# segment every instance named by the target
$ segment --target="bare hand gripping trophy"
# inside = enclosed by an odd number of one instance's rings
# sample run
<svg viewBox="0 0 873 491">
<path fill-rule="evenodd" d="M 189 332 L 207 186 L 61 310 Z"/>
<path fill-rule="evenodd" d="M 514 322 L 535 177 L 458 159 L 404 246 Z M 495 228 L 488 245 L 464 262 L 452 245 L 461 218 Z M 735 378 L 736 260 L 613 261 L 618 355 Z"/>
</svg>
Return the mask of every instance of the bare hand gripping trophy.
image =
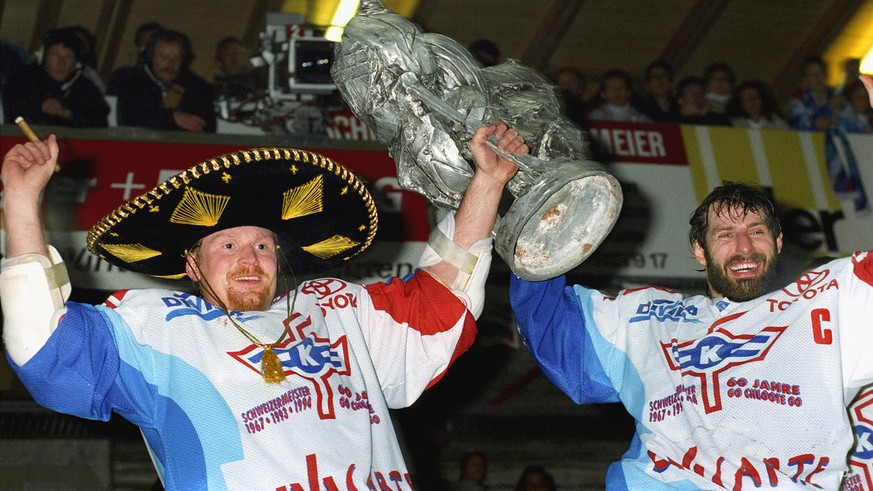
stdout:
<svg viewBox="0 0 873 491">
<path fill-rule="evenodd" d="M 579 265 L 595 250 L 613 227 L 623 202 L 620 184 L 597 163 L 590 160 L 582 132 L 560 114 L 553 86 L 538 73 L 513 61 L 482 69 L 464 48 L 446 36 L 422 32 L 413 22 L 384 8 L 378 0 L 363 0 L 356 16 L 347 25 L 332 68 L 334 81 L 355 114 L 387 145 L 395 161 L 401 187 L 423 194 L 434 206 L 456 210 L 474 171 L 468 144 L 476 128 L 500 119 L 524 136 L 531 155 L 511 156 L 520 169 L 510 183 L 495 229 L 495 248 L 513 272 L 525 280 L 542 280 L 560 275 Z"/>
</svg>

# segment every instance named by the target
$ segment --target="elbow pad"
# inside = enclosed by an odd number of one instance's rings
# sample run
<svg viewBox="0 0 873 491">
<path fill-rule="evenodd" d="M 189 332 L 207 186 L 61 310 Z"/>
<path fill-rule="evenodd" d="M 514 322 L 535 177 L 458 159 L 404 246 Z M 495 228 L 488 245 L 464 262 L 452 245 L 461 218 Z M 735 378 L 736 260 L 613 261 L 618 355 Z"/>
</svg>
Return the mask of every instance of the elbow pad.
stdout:
<svg viewBox="0 0 873 491">
<path fill-rule="evenodd" d="M 25 254 L 0 260 L 0 300 L 2 304 L 4 320 L 3 339 L 10 358 L 19 366 L 23 365 L 39 351 L 51 335 L 57 325 L 58 320 L 64 311 L 64 304 L 69 297 L 71 289 L 68 273 L 60 255 L 54 247 L 48 246 L 50 258 L 39 254 Z"/>
<path fill-rule="evenodd" d="M 419 267 L 426 267 L 445 261 L 459 269 L 455 279 L 448 287 L 467 307 L 477 320 L 484 308 L 485 290 L 485 283 L 490 270 L 492 254 L 492 238 L 488 238 L 477 241 L 468 249 L 464 249 L 453 242 L 455 226 L 454 217 L 454 212 L 450 212 L 441 220 L 431 233 L 428 244 L 419 262 Z"/>
</svg>

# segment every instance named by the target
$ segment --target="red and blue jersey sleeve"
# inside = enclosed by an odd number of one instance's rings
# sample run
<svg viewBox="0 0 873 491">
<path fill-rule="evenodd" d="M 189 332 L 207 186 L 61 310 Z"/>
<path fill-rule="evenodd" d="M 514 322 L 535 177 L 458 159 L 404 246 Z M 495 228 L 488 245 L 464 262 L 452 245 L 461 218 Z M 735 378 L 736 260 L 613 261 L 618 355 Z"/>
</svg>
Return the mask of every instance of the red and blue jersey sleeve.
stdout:
<svg viewBox="0 0 873 491">
<path fill-rule="evenodd" d="M 57 328 L 40 351 L 21 367 L 11 364 L 19 377 L 38 403 L 56 411 L 85 418 L 108 421 L 114 408 L 127 413 L 131 408 L 129 402 L 119 389 L 115 380 L 120 368 L 120 357 L 108 322 L 99 311 L 92 306 L 68 301 L 67 310 Z"/>
<path fill-rule="evenodd" d="M 402 407 L 413 403 L 421 393 L 441 379 L 450 365 L 474 343 L 476 332 L 475 320 L 462 302 L 448 289 L 427 273 L 420 270 L 404 279 L 392 278 L 388 282 L 367 285 L 365 289 L 372 305 L 371 309 L 362 309 L 362 327 L 367 337 L 368 348 L 388 402 L 393 407 Z"/>
<path fill-rule="evenodd" d="M 854 275 L 871 287 L 873 287 L 873 251 L 869 251 L 865 252 L 859 252 L 854 255 L 852 259 Z"/>
<path fill-rule="evenodd" d="M 856 388 L 873 382 L 873 251 L 855 253 L 851 259 L 851 280 L 847 285 L 846 300 L 839 306 L 840 327 L 843 349 L 845 378 L 848 385 Z"/>
<path fill-rule="evenodd" d="M 510 301 L 516 316 L 522 338 L 539 366 L 550 380 L 577 403 L 618 402 L 618 396 L 598 358 L 588 328 L 594 328 L 591 313 L 585 314 L 579 299 L 573 289 L 566 286 L 566 280 L 563 276 L 546 281 L 538 282 L 525 281 L 513 275 L 510 282 Z"/>
</svg>

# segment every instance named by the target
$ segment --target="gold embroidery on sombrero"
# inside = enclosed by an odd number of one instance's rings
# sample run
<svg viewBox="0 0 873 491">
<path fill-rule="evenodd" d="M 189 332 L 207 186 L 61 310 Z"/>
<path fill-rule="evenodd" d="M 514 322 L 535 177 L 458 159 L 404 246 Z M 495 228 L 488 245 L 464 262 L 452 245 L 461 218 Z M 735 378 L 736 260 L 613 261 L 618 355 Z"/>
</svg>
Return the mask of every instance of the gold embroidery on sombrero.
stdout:
<svg viewBox="0 0 873 491">
<path fill-rule="evenodd" d="M 161 255 L 161 252 L 147 247 L 141 244 L 101 244 L 102 248 L 111 254 L 126 262 L 131 263 L 148 259 Z"/>
<path fill-rule="evenodd" d="M 282 219 L 287 220 L 298 217 L 323 212 L 323 176 L 319 175 L 307 183 L 292 188 L 286 191 L 283 195 Z"/>
<path fill-rule="evenodd" d="M 328 259 L 342 252 L 360 244 L 347 237 L 339 235 L 334 236 L 314 244 L 301 248 L 306 252 L 323 259 Z"/>
<path fill-rule="evenodd" d="M 150 275 L 152 276 L 159 279 L 178 280 L 185 278 L 187 276 L 186 273 L 178 273 L 180 274 L 164 275 Z"/>
<path fill-rule="evenodd" d="M 170 217 L 169 221 L 172 223 L 192 225 L 213 226 L 217 224 L 222 214 L 230 199 L 229 196 L 218 195 L 201 192 L 191 187 L 186 187 L 182 198 Z"/>
</svg>

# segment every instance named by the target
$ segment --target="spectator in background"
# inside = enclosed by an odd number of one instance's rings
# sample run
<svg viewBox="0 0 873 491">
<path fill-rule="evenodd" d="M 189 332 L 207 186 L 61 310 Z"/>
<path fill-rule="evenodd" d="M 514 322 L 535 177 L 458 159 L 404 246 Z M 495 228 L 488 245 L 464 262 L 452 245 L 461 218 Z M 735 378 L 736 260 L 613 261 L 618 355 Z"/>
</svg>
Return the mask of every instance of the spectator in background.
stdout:
<svg viewBox="0 0 873 491">
<path fill-rule="evenodd" d="M 782 116 L 774 95 L 766 84 L 758 79 L 745 82 L 738 86 L 728 104 L 727 113 L 733 126 L 755 129 L 790 129 L 789 125 Z"/>
<path fill-rule="evenodd" d="M 530 465 L 524 469 L 516 485 L 515 491 L 556 491 L 556 485 L 553 476 L 546 471 L 542 466 L 536 465 Z"/>
<path fill-rule="evenodd" d="M 652 120 L 658 122 L 676 122 L 679 118 L 679 104 L 673 93 L 673 72 L 672 67 L 666 60 L 655 60 L 646 67 L 644 75 L 644 95 L 640 103 L 641 110 Z"/>
<path fill-rule="evenodd" d="M 82 51 L 80 60 L 83 76 L 87 77 L 102 93 L 106 94 L 106 86 L 96 69 L 97 60 L 96 59 L 96 40 L 93 34 L 87 29 L 80 25 L 77 25 L 66 28 L 79 38 L 82 44 Z"/>
<path fill-rule="evenodd" d="M 581 126 L 585 124 L 587 109 L 587 105 L 584 98 L 587 81 L 585 75 L 580 71 L 571 67 L 566 67 L 559 70 L 555 76 L 555 82 L 558 89 L 564 115 L 573 122 Z"/>
<path fill-rule="evenodd" d="M 799 130 L 812 130 L 823 131 L 836 123 L 836 113 L 840 105 L 840 99 L 832 87 L 827 86 L 827 67 L 823 59 L 818 56 L 810 56 L 805 59 L 803 65 L 803 75 L 801 87 L 796 90 L 791 97 L 788 104 L 789 114 L 789 123 L 792 128 Z"/>
<path fill-rule="evenodd" d="M 42 40 L 42 56 L 39 62 L 24 67 L 10 77 L 3 91 L 4 118 L 10 124 L 20 115 L 34 124 L 41 124 L 76 127 L 107 127 L 107 119 L 110 109 L 99 90 L 90 80 L 83 76 L 79 60 L 83 49 L 80 39 L 67 29 L 56 29 L 46 33 Z"/>
<path fill-rule="evenodd" d="M 706 102 L 705 95 L 704 82 L 701 78 L 694 76 L 688 76 L 679 81 L 677 88 L 677 95 L 679 103 L 680 113 L 678 122 L 685 124 L 704 125 L 719 125 L 730 126 L 730 121 L 726 115 L 712 112 Z"/>
<path fill-rule="evenodd" d="M 627 72 L 619 69 L 610 69 L 604 73 L 601 79 L 599 93 L 599 103 L 588 115 L 588 121 L 648 122 L 652 122 L 650 118 L 644 114 L 631 103 L 633 92 L 633 80 Z"/>
<path fill-rule="evenodd" d="M 841 65 L 843 70 L 842 79 L 839 84 L 835 89 L 837 93 L 842 95 L 846 87 L 851 84 L 857 82 L 860 74 L 860 65 L 862 60 L 859 58 L 850 57 L 843 60 Z"/>
<path fill-rule="evenodd" d="M 250 62 L 249 52 L 238 38 L 230 36 L 222 39 L 217 43 L 215 50 L 215 58 L 219 65 L 219 73 L 215 75 L 216 96 L 242 100 L 257 92 L 259 85 L 257 74 Z M 266 88 L 266 78 L 262 87 Z"/>
<path fill-rule="evenodd" d="M 137 73 L 144 63 L 144 58 L 143 53 L 146 42 L 153 32 L 161 28 L 160 24 L 152 21 L 140 25 L 135 32 L 134 40 L 134 44 L 136 48 L 136 61 L 134 65 L 121 67 L 113 71 L 108 81 L 106 93 L 112 95 L 116 95 L 118 88 L 122 81 L 132 75 Z"/>
<path fill-rule="evenodd" d="M 496 44 L 490 40 L 486 39 L 478 39 L 469 45 L 469 50 L 475 59 L 480 63 L 482 67 L 488 67 L 496 65 L 500 63 L 500 51 Z"/>
<path fill-rule="evenodd" d="M 856 79 L 855 82 L 847 84 L 844 89 L 843 93 L 846 103 L 844 109 L 838 113 L 836 127 L 846 133 L 869 133 L 873 132 L 873 117 L 869 103 L 869 96 L 866 88 L 860 80 Z"/>
<path fill-rule="evenodd" d="M 452 491 L 483 491 L 488 489 L 484 482 L 487 477 L 487 460 L 485 454 L 480 451 L 471 451 L 463 456 L 460 462 L 459 479 Z"/>
<path fill-rule="evenodd" d="M 727 104 L 733 92 L 736 81 L 736 78 L 733 70 L 728 64 L 721 62 L 713 62 L 705 68 L 703 76 L 706 102 L 712 112 L 720 114 L 725 114 Z"/>
<path fill-rule="evenodd" d="M 190 42 L 187 36 L 175 30 L 159 29 L 152 34 L 146 43 L 144 52 L 145 64 L 135 73 L 122 82 L 118 89 L 118 124 L 126 126 L 137 126 L 163 130 L 182 130 L 194 132 L 215 132 L 216 120 L 214 108 L 214 90 L 205 80 L 191 72 L 188 67 L 193 57 Z"/>
<path fill-rule="evenodd" d="M 856 213 L 870 213 L 869 197 L 869 188 L 865 188 L 861 175 L 860 168 L 864 163 L 858 161 L 846 135 L 850 133 L 871 133 L 870 107 L 868 93 L 869 86 L 865 87 L 860 77 L 855 84 L 849 84 L 845 87 L 843 95 L 839 96 L 841 109 L 834 109 L 833 123 L 825 129 L 825 157 L 830 183 L 835 196 L 840 201 L 849 202 Z M 836 108 L 837 104 L 831 106 Z"/>
<path fill-rule="evenodd" d="M 229 36 L 222 39 L 217 43 L 216 48 L 215 56 L 219 66 L 219 70 L 222 75 L 239 75 L 249 72 L 252 68 L 247 50 L 239 39 L 233 36 Z"/>
</svg>

